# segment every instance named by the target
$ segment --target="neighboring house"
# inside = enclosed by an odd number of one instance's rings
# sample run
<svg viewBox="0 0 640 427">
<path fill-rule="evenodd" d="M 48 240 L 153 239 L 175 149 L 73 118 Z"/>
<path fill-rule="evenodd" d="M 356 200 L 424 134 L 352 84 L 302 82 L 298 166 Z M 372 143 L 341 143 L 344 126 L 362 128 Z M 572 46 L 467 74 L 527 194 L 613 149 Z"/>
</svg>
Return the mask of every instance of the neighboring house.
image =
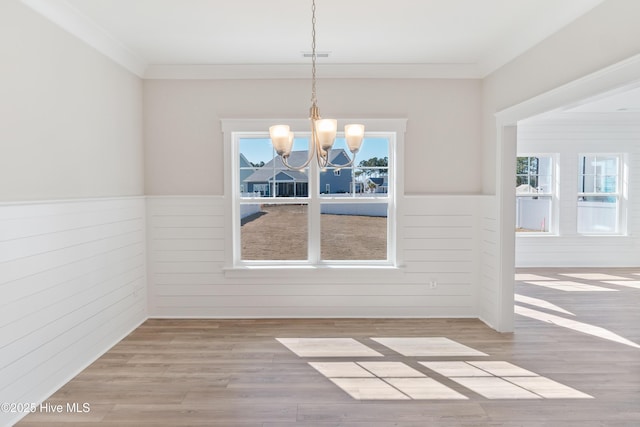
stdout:
<svg viewBox="0 0 640 427">
<path fill-rule="evenodd" d="M 356 183 L 356 193 L 388 193 L 388 176 L 384 176 L 374 177 L 366 177 L 364 178 L 360 177 L 360 181 Z"/>
<path fill-rule="evenodd" d="M 245 180 L 254 173 L 258 168 L 254 167 L 246 158 L 241 152 L 240 155 L 240 192 L 243 193 L 249 190 L 248 189 Z"/>
<path fill-rule="evenodd" d="M 373 192 L 378 193 L 388 193 L 388 176 L 384 176 L 370 178 L 369 177 L 367 181 L 369 188 L 372 188 Z"/>
<path fill-rule="evenodd" d="M 280 157 L 276 157 L 242 181 L 245 185 L 246 191 L 258 193 L 262 196 L 291 197 L 304 197 L 308 195 L 308 177 L 305 171 L 289 170 L 283 164 Z M 352 177 L 352 169 L 348 168 L 341 170 L 330 168 L 320 174 L 320 193 L 348 193 L 351 187 Z M 330 162 L 339 165 L 346 165 L 350 160 L 344 149 L 336 149 L 330 151 Z M 308 150 L 292 151 L 287 162 L 291 165 L 302 165 L 307 160 Z"/>
<path fill-rule="evenodd" d="M 522 184 L 516 187 L 516 194 L 520 195 L 525 194 L 533 194 L 538 192 L 535 188 L 528 184 Z"/>
</svg>

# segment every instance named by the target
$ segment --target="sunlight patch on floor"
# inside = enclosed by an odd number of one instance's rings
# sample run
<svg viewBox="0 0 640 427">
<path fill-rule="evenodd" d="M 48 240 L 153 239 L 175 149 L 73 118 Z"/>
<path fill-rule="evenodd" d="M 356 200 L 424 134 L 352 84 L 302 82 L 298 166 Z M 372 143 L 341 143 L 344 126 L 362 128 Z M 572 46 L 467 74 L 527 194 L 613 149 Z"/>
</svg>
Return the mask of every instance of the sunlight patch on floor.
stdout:
<svg viewBox="0 0 640 427">
<path fill-rule="evenodd" d="M 279 342 L 300 357 L 382 357 L 383 355 L 355 340 L 351 338 L 276 338 Z"/>
<path fill-rule="evenodd" d="M 493 376 L 488 372 L 461 361 L 433 361 L 431 362 L 418 362 L 423 366 L 445 377 L 465 377 L 488 376 Z"/>
<path fill-rule="evenodd" d="M 488 356 L 486 354 L 444 337 L 410 337 L 408 338 L 370 338 L 373 340 L 405 356 Z"/>
<path fill-rule="evenodd" d="M 588 280 L 594 280 L 598 281 L 607 280 L 625 280 L 625 277 L 616 276 L 608 274 L 598 273 L 561 273 L 560 275 L 579 279 Z"/>
<path fill-rule="evenodd" d="M 331 378 L 352 378 L 375 377 L 372 373 L 364 369 L 354 362 L 309 362 L 310 365 L 326 377 Z"/>
<path fill-rule="evenodd" d="M 569 281 L 556 281 L 552 282 L 540 281 L 526 281 L 525 283 L 549 288 L 569 292 L 616 292 L 619 290 L 609 288 L 585 284 L 584 283 Z"/>
<path fill-rule="evenodd" d="M 378 378 L 328 378 L 335 384 L 347 393 L 353 398 L 357 400 L 409 400 L 410 397 L 400 391 L 382 380 Z"/>
<path fill-rule="evenodd" d="M 436 400 L 465 400 L 469 398 L 460 393 L 431 378 L 423 377 L 425 378 L 385 378 L 385 381 L 409 396 L 413 399 Z"/>
<path fill-rule="evenodd" d="M 356 400 L 463 400 L 469 397 L 429 375 L 440 376 L 488 399 L 528 399 L 587 398 L 591 396 L 505 361 L 486 360 L 466 361 L 445 360 L 427 361 L 389 361 L 379 360 L 319 361 L 306 362 L 310 366 Z M 489 356 L 480 351 L 444 337 L 386 337 L 371 339 L 407 357 L 426 356 L 434 357 Z M 300 357 L 353 357 L 346 354 L 361 353 L 366 356 L 381 355 L 353 338 L 275 338 L 281 343 Z M 415 364 L 418 368 L 411 367 L 409 363 Z"/>
<path fill-rule="evenodd" d="M 515 313 L 527 317 L 531 318 L 587 334 L 611 341 L 619 343 L 636 348 L 640 348 L 640 345 L 610 331 L 604 328 L 596 326 L 570 319 L 563 318 L 558 316 L 515 305 Z"/>
<path fill-rule="evenodd" d="M 453 377 L 452 380 L 477 393 L 489 399 L 540 399 L 541 397 L 525 389 L 498 377 Z"/>
<path fill-rule="evenodd" d="M 384 361 L 386 362 L 371 361 L 373 362 L 356 362 L 368 371 L 379 377 L 392 378 L 402 378 L 425 377 L 426 375 L 401 362 Z"/>
<path fill-rule="evenodd" d="M 640 289 L 640 281 L 629 280 L 623 281 L 611 281 L 607 280 L 602 282 L 605 282 L 603 283 L 612 284 L 618 286 L 628 287 L 631 288 Z"/>
<path fill-rule="evenodd" d="M 573 399 L 594 398 L 589 395 L 557 382 L 545 377 L 536 376 L 534 377 L 504 377 L 504 379 L 510 382 L 535 393 L 547 399 Z"/>
<path fill-rule="evenodd" d="M 547 280 L 558 280 L 556 279 L 544 276 L 536 275 L 537 274 L 520 273 L 516 273 L 515 276 L 515 280 L 517 281 L 538 280 L 536 281 Z"/>
<path fill-rule="evenodd" d="M 554 311 L 570 315 L 575 317 L 575 314 L 556 305 L 545 300 L 540 299 L 526 296 L 518 294 L 514 294 L 514 300 L 517 302 L 523 303 Z"/>
<path fill-rule="evenodd" d="M 418 362 L 423 366 L 462 385 L 479 394 L 489 399 L 526 399 L 551 398 L 590 398 L 591 396 L 520 367 L 505 361 L 453 361 L 447 362 L 438 361 L 434 362 Z"/>
<path fill-rule="evenodd" d="M 506 377 L 517 377 L 538 376 L 537 374 L 517 366 L 505 361 L 469 361 L 468 363 L 495 376 Z"/>
</svg>

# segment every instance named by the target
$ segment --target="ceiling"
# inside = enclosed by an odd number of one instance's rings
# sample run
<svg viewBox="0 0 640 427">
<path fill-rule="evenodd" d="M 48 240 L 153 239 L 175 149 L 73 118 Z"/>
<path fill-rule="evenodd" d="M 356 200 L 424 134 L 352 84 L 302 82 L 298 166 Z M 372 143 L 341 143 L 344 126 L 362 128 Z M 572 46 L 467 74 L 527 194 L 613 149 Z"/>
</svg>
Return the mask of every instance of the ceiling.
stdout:
<svg viewBox="0 0 640 427">
<path fill-rule="evenodd" d="M 571 104 L 556 108 L 520 121 L 517 123 L 530 123 L 554 121 L 568 121 L 577 120 L 581 122 L 603 120 L 608 121 L 615 120 L 628 121 L 633 123 L 637 123 L 640 116 L 640 80 L 636 82 L 583 99 Z"/>
<path fill-rule="evenodd" d="M 318 73 L 326 77 L 483 77 L 513 59 L 599 4 L 602 0 L 317 0 L 317 51 L 329 53 L 329 58 L 318 58 Z M 26 4 L 143 77 L 152 78 L 177 72 L 192 73 L 198 69 L 211 77 L 227 75 L 237 77 L 308 77 L 310 60 L 301 54 L 311 50 L 311 0 L 21 0 Z"/>
<path fill-rule="evenodd" d="M 574 106 L 567 107 L 561 112 L 568 113 L 640 113 L 640 87 L 629 89 L 623 89 L 604 94 Z"/>
</svg>

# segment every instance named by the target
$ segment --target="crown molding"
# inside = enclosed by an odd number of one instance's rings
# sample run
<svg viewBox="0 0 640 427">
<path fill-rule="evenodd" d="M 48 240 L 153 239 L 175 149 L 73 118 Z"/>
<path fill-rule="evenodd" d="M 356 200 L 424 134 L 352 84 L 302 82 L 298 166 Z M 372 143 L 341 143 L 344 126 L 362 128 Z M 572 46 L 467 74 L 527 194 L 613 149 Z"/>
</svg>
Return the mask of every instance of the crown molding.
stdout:
<svg viewBox="0 0 640 427">
<path fill-rule="evenodd" d="M 144 77 L 147 66 L 145 61 L 122 44 L 94 22 L 78 11 L 67 2 L 63 0 L 53 2 L 45 0 L 20 0 L 24 4 L 68 32 L 86 43 L 128 70 L 140 77 Z"/>
<path fill-rule="evenodd" d="M 141 78 L 150 79 L 303 79 L 310 78 L 310 68 L 308 64 L 149 64 L 89 18 L 77 10 L 65 0 L 53 2 L 49 0 L 20 0 L 25 5 Z M 320 71 L 320 78 L 389 78 L 413 79 L 432 78 L 459 79 L 480 79 L 486 74 L 479 64 L 471 63 L 454 63 L 450 64 L 323 64 Z"/>
<path fill-rule="evenodd" d="M 310 64 L 245 64 L 233 65 L 229 64 L 207 65 L 152 65 L 148 66 L 144 75 L 144 79 L 292 79 L 305 79 L 310 78 Z M 435 78 L 458 79 L 475 79 L 483 77 L 476 64 L 322 64 L 318 74 L 320 78 L 399 78 L 408 79 Z"/>
</svg>

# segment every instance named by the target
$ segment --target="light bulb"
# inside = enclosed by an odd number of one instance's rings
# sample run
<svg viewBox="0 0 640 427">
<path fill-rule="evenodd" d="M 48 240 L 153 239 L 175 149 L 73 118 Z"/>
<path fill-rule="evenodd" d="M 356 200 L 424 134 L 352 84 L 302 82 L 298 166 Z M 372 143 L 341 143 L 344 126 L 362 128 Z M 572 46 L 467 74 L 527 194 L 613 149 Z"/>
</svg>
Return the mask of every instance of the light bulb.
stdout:
<svg viewBox="0 0 640 427">
<path fill-rule="evenodd" d="M 347 145 L 350 151 L 354 154 L 358 152 L 362 144 L 364 135 L 364 125 L 358 124 L 349 124 L 345 126 L 345 137 Z"/>
<path fill-rule="evenodd" d="M 318 142 L 322 150 L 326 151 L 330 150 L 334 143 L 337 131 L 337 120 L 333 119 L 323 119 L 315 121 L 315 126 Z"/>
<path fill-rule="evenodd" d="M 291 151 L 293 143 L 293 132 L 290 132 L 290 127 L 287 125 L 274 125 L 269 128 L 270 137 L 273 146 L 278 155 L 283 156 L 288 156 Z"/>
</svg>

